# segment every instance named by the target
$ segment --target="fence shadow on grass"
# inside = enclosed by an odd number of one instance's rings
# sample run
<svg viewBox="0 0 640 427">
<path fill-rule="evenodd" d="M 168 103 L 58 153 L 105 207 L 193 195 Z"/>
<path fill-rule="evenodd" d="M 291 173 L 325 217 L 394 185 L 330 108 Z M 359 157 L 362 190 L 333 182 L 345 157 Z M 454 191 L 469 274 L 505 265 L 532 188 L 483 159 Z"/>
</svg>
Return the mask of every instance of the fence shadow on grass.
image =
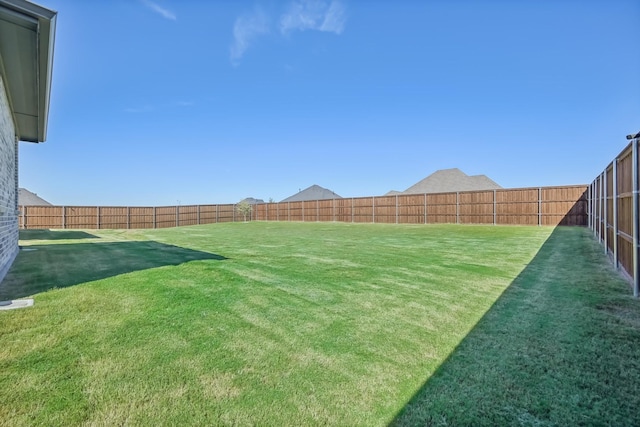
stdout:
<svg viewBox="0 0 640 427">
<path fill-rule="evenodd" d="M 31 245 L 21 250 L 5 279 L 0 284 L 0 301 L 25 297 L 56 288 L 64 288 L 87 282 L 103 279 L 127 273 L 165 266 L 174 266 L 197 260 L 226 260 L 224 256 L 151 241 L 100 242 L 100 241 L 69 244 L 55 244 Z"/>
<path fill-rule="evenodd" d="M 19 240 L 69 240 L 92 239 L 96 239 L 100 237 L 83 231 L 73 230 L 55 230 L 55 231 L 44 229 L 39 229 L 35 230 L 19 230 Z"/>
<path fill-rule="evenodd" d="M 640 386 L 640 364 L 629 363 L 621 368 L 621 361 L 636 358 L 640 351 L 628 351 L 640 344 L 640 310 L 625 290 L 624 280 L 602 265 L 604 255 L 596 248 L 588 230 L 574 227 L 557 227 L 531 261 L 439 367 L 413 396 L 391 422 L 389 426 L 441 425 L 596 425 L 612 423 L 616 425 L 639 425 L 640 417 L 634 405 L 640 401 L 635 390 Z M 635 316 L 636 330 L 621 327 L 612 320 L 611 312 Z M 606 313 L 601 307 L 614 307 Z"/>
</svg>

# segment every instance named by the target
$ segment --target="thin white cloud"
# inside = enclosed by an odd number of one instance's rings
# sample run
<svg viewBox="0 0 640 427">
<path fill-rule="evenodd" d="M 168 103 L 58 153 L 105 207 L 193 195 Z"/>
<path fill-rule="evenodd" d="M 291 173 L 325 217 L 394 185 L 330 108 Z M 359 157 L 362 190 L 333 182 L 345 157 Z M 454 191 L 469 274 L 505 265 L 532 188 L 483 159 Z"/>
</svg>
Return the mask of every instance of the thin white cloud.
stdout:
<svg viewBox="0 0 640 427">
<path fill-rule="evenodd" d="M 144 113 L 150 112 L 155 110 L 154 106 L 149 105 L 145 105 L 143 106 L 124 108 L 124 112 L 133 114 Z"/>
<path fill-rule="evenodd" d="M 151 10 L 159 14 L 163 17 L 170 20 L 177 20 L 177 18 L 175 14 L 171 11 L 162 7 L 156 3 L 151 0 L 141 0 L 142 3 Z"/>
<path fill-rule="evenodd" d="M 293 0 L 284 13 L 280 15 L 279 24 L 280 33 L 287 35 L 293 31 L 302 31 L 311 30 L 341 34 L 344 30 L 347 18 L 346 8 L 342 0 Z M 271 27 L 269 16 L 257 7 L 252 13 L 242 15 L 236 19 L 233 30 L 233 41 L 230 48 L 230 55 L 231 63 L 235 66 L 239 65 L 241 59 L 245 53 L 256 39 L 261 36 L 270 33 Z"/>
<path fill-rule="evenodd" d="M 240 16 L 236 19 L 233 30 L 233 35 L 234 39 L 230 48 L 230 56 L 232 64 L 238 65 L 240 60 L 251 44 L 258 36 L 269 33 L 269 18 L 261 9 L 255 9 L 252 13 Z"/>
<path fill-rule="evenodd" d="M 345 27 L 347 15 L 345 6 L 341 2 L 337 1 L 332 1 L 325 15 L 320 31 L 331 32 L 338 34 L 341 34 Z"/>
<path fill-rule="evenodd" d="M 281 16 L 280 23 L 280 30 L 284 35 L 296 30 L 298 31 L 313 30 L 341 34 L 345 27 L 346 23 L 346 8 L 342 2 L 338 0 L 297 0 L 291 3 L 286 13 Z"/>
</svg>

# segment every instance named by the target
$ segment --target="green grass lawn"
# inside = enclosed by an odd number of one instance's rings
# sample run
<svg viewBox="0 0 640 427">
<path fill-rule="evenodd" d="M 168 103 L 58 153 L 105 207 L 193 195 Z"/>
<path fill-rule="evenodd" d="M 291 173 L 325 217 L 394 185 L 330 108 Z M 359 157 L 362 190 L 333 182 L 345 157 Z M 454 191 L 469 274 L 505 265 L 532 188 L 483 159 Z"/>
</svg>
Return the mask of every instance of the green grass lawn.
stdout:
<svg viewBox="0 0 640 427">
<path fill-rule="evenodd" d="M 0 300 L 34 296 L 34 307 L 0 312 L 0 425 L 343 425 L 532 425 L 603 424 L 629 425 L 640 424 L 640 309 L 623 280 L 613 270 L 585 228 L 361 225 L 322 223 L 234 223 L 159 230 L 104 231 L 21 231 L 22 251 L 0 289 Z"/>
</svg>

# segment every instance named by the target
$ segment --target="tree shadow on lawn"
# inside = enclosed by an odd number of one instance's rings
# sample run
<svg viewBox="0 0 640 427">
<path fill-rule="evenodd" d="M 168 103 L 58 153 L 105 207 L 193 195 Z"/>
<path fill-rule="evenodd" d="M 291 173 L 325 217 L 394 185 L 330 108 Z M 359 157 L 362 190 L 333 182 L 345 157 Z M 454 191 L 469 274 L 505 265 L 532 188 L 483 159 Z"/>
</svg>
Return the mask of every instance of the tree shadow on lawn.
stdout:
<svg viewBox="0 0 640 427">
<path fill-rule="evenodd" d="M 587 228 L 557 227 L 531 261 L 466 336 L 395 417 L 389 426 L 443 425 L 640 425 L 640 396 L 637 392 L 640 387 L 640 307 L 630 294 L 627 282 L 613 270 Z"/>
<path fill-rule="evenodd" d="M 21 250 L 5 279 L 0 284 L 0 301 L 14 299 L 28 296 L 55 288 L 63 288 L 132 272 L 164 266 L 173 266 L 196 260 L 227 260 L 224 256 L 151 241 L 101 242 L 94 242 L 66 244 L 31 245 Z"/>
<path fill-rule="evenodd" d="M 68 240 L 91 239 L 96 239 L 100 237 L 83 231 L 75 230 L 59 230 L 37 229 L 33 229 L 29 230 L 19 230 L 19 240 Z"/>
</svg>

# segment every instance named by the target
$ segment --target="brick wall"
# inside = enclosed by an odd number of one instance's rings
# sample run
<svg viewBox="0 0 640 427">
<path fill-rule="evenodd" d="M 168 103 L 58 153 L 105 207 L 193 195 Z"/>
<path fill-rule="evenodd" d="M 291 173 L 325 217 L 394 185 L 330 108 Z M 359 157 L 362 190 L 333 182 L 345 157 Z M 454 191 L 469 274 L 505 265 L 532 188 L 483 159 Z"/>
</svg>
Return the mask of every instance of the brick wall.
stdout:
<svg viewBox="0 0 640 427">
<path fill-rule="evenodd" d="M 2 77 L 0 75 L 0 283 L 6 274 L 18 252 L 18 227 L 17 206 L 17 143 L 15 137 L 15 129 Z"/>
</svg>

